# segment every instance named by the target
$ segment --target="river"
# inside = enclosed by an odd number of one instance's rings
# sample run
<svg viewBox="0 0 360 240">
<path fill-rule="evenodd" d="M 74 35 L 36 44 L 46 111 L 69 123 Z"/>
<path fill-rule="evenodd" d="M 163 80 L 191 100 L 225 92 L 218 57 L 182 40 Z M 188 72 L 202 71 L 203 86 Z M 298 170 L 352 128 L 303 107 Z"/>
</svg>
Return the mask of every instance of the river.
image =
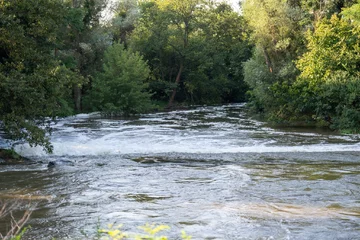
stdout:
<svg viewBox="0 0 360 240">
<path fill-rule="evenodd" d="M 109 223 L 122 223 L 124 232 L 139 232 L 137 227 L 149 223 L 159 223 L 169 225 L 172 229 L 166 233 L 173 240 L 184 230 L 195 239 L 357 239 L 360 235 L 360 135 L 339 135 L 326 130 L 299 128 L 283 128 L 275 129 L 246 115 L 243 104 L 222 106 L 199 107 L 189 110 L 149 114 L 133 119 L 105 119 L 95 114 L 74 116 L 63 119 L 53 125 L 54 131 L 51 138 L 54 148 L 53 155 L 47 155 L 39 148 L 31 148 L 25 144 L 15 147 L 19 153 L 36 160 L 36 164 L 26 165 L 0 166 L 0 199 L 13 201 L 17 198 L 30 199 L 34 210 L 30 222 L 31 227 L 24 239 L 82 239 L 82 231 L 92 235 L 96 230 L 97 223 L 104 227 Z M 47 167 L 48 161 L 55 161 L 59 164 L 51 169 Z M 5 220 L 0 220 L 0 232 L 6 228 Z"/>
</svg>

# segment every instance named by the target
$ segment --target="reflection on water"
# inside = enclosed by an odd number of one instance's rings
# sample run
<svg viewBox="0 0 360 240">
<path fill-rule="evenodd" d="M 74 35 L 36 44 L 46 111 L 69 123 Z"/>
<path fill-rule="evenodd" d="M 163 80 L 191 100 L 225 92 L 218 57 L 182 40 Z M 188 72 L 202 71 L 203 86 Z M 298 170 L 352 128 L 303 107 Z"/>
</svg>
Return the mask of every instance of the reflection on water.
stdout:
<svg viewBox="0 0 360 240">
<path fill-rule="evenodd" d="M 97 116 L 82 115 L 65 119 L 54 125 L 56 130 L 52 138 L 55 148 L 55 155 L 49 156 L 37 149 L 31 149 L 26 146 L 17 146 L 18 150 L 39 162 L 35 164 L 26 166 L 0 166 L 0 199 L 14 201 L 20 199 L 37 204 L 30 221 L 32 228 L 25 239 L 50 239 L 54 237 L 61 239 L 82 238 L 81 231 L 94 232 L 98 221 L 102 223 L 124 223 L 124 231 L 137 231 L 137 227 L 146 223 L 162 223 L 171 226 L 170 238 L 174 239 L 183 229 L 195 239 L 328 239 L 329 235 L 334 239 L 357 239 L 360 229 L 360 166 L 359 135 L 343 136 L 317 130 L 271 129 L 245 115 L 241 104 L 221 107 L 202 107 L 191 110 L 145 115 L 138 119 L 102 119 Z M 48 161 L 55 161 L 59 164 L 53 168 L 47 168 Z M 0 231 L 5 231 L 5 220 L 0 220 Z"/>
</svg>

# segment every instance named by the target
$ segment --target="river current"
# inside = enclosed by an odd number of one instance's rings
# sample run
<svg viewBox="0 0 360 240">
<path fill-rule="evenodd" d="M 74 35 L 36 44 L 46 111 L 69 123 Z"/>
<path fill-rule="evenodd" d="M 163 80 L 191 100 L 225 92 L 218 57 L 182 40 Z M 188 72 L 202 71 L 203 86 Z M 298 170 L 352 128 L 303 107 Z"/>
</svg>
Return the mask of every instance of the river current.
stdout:
<svg viewBox="0 0 360 240">
<path fill-rule="evenodd" d="M 95 114 L 79 115 L 62 119 L 53 125 L 54 130 L 51 139 L 55 152 L 50 156 L 38 148 L 31 148 L 25 144 L 18 144 L 15 149 L 21 154 L 35 160 L 35 164 L 28 165 L 0 166 L 0 201 L 15 201 L 19 199 L 32 207 L 33 211 L 29 224 L 32 228 L 25 234 L 25 239 L 86 239 L 81 232 L 93 235 L 98 225 L 106 227 L 108 223 L 121 223 L 125 232 L 140 232 L 136 227 L 151 223 L 170 225 L 171 230 L 163 233 L 177 240 L 182 229 L 194 239 L 358 239 L 360 235 L 360 135 L 341 135 L 318 129 L 294 128 L 272 128 L 247 116 L 242 104 L 213 107 L 198 107 L 190 110 L 148 114 L 132 119 L 107 119 Z M 0 232 L 4 232 L 9 224 L 0 219 Z M 51 168 L 46 165 L 51 161 L 57 162 L 56 166 Z"/>
</svg>

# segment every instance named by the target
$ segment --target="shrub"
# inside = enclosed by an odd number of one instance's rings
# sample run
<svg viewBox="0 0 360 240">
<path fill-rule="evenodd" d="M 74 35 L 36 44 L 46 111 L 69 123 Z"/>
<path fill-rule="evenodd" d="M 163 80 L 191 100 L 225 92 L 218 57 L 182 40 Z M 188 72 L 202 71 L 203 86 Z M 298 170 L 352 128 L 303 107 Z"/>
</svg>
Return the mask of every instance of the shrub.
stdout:
<svg viewBox="0 0 360 240">
<path fill-rule="evenodd" d="M 139 54 L 140 53 L 135 53 L 128 49 L 125 49 L 123 45 L 119 43 L 115 43 L 106 50 L 104 60 L 103 71 L 95 78 L 90 96 L 90 100 L 93 110 L 98 110 L 102 111 L 106 114 L 113 115 L 127 115 L 145 112 L 151 108 L 151 104 L 150 100 L 151 94 L 146 91 L 148 85 L 145 82 L 149 75 L 150 70 L 147 64 Z"/>
</svg>

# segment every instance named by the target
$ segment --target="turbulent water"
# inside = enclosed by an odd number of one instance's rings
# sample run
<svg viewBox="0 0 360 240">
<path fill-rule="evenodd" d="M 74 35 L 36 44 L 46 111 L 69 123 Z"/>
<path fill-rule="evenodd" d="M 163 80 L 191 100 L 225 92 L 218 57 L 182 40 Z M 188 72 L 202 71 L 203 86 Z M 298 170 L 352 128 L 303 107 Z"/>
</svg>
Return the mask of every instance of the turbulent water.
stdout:
<svg viewBox="0 0 360 240">
<path fill-rule="evenodd" d="M 172 229 L 166 233 L 172 239 L 177 239 L 183 229 L 195 239 L 357 239 L 360 233 L 360 135 L 338 135 L 328 131 L 312 129 L 274 129 L 245 115 L 243 104 L 216 107 L 201 107 L 186 111 L 149 114 L 136 119 L 105 119 L 95 115 L 80 115 L 64 119 L 54 124 L 54 131 L 51 140 L 54 146 L 54 155 L 47 155 L 39 148 L 31 148 L 26 145 L 17 145 L 16 150 L 22 154 L 36 160 L 37 164 L 14 166 L 0 166 L 0 200 L 14 201 L 19 198 L 32 204 L 34 211 L 29 223 L 32 227 L 25 239 L 83 239 L 82 231 L 93 237 L 98 224 L 105 226 L 109 223 L 122 223 L 124 232 L 140 232 L 136 227 L 149 223 L 159 223 L 169 225 Z M 8 225 L 4 220 L 0 220 L 0 231 L 4 232 Z M 52 168 L 47 167 L 48 161 L 54 161 L 58 164 Z"/>
</svg>

